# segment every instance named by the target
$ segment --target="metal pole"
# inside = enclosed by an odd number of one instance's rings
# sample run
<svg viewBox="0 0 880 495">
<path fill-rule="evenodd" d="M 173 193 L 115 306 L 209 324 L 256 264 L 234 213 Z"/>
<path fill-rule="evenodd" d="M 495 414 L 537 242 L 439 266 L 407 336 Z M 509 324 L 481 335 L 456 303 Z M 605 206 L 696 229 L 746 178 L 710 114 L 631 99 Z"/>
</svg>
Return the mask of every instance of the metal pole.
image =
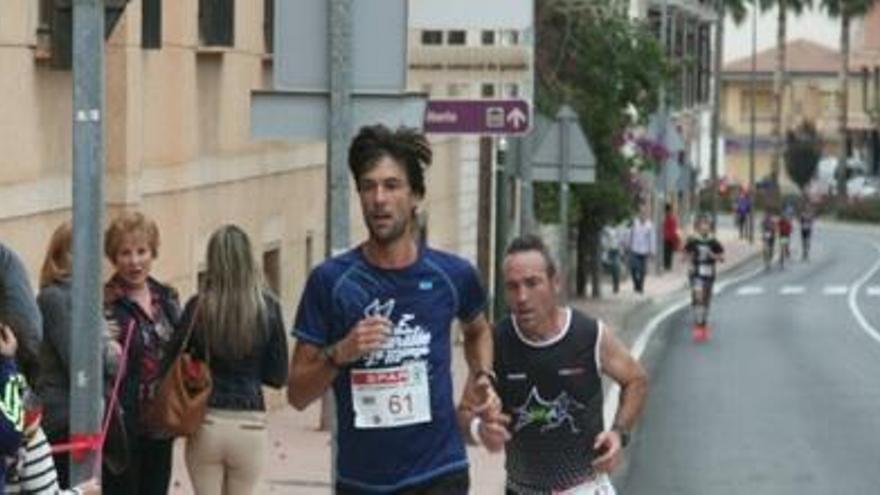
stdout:
<svg viewBox="0 0 880 495">
<path fill-rule="evenodd" d="M 352 0 L 330 0 L 329 22 L 330 78 L 330 115 L 328 133 L 328 144 L 326 235 L 327 235 L 326 252 L 328 257 L 348 249 L 349 245 L 349 178 L 347 168 L 347 150 L 351 134 L 352 116 L 351 109 L 352 75 L 351 61 L 352 57 Z"/>
<path fill-rule="evenodd" d="M 756 205 L 755 183 L 756 137 L 756 103 L 757 81 L 757 29 L 758 7 L 753 5 L 752 10 L 751 68 L 750 81 L 750 89 L 751 93 L 750 106 L 750 138 L 749 161 L 749 194 L 752 199 L 748 220 L 748 228 L 749 242 L 754 244 L 754 212 Z"/>
<path fill-rule="evenodd" d="M 717 218 L 719 206 L 718 188 L 719 184 L 719 176 L 718 172 L 720 131 L 721 79 L 721 74 L 723 59 L 724 16 L 724 0 L 716 0 L 716 7 L 718 18 L 716 25 L 715 38 L 713 93 L 711 129 L 712 138 L 711 142 L 710 155 L 711 211 L 713 231 L 717 226 Z"/>
<path fill-rule="evenodd" d="M 349 248 L 349 178 L 347 168 L 347 149 L 350 141 L 352 120 L 351 100 L 352 86 L 352 70 L 351 66 L 353 21 L 352 14 L 352 0 L 330 0 L 328 20 L 329 24 L 329 66 L 330 112 L 327 148 L 328 161 L 326 172 L 327 179 L 326 236 L 326 255 L 331 256 L 340 253 Z M 332 391 L 327 392 L 328 399 L 326 407 L 329 412 L 331 429 L 331 490 L 335 494 L 337 478 L 338 430 Z"/>
<path fill-rule="evenodd" d="M 533 233 L 535 228 L 534 209 L 534 192 L 531 156 L 534 140 L 534 132 L 527 136 L 513 139 L 517 144 L 517 157 L 521 181 L 520 209 L 521 213 L 520 218 L 520 233 L 523 234 Z"/>
<path fill-rule="evenodd" d="M 70 434 L 93 434 L 100 431 L 103 403 L 103 358 L 100 345 L 103 327 L 101 288 L 101 231 L 104 197 L 103 183 L 104 161 L 104 2 L 100 0 L 76 0 L 73 4 L 72 52 L 73 88 L 73 267 L 72 290 L 77 296 L 72 299 L 72 334 L 78 337 L 71 340 Z M 71 482 L 75 484 L 91 477 L 97 453 L 91 451 L 71 465 Z"/>
<path fill-rule="evenodd" d="M 568 109 L 564 106 L 558 117 L 560 125 L 560 153 L 561 161 L 560 165 L 559 198 L 560 229 L 559 236 L 559 250 L 561 282 L 561 300 L 565 301 L 570 293 L 569 288 L 570 273 L 572 272 L 568 250 L 569 246 L 569 172 L 571 164 L 569 136 L 569 131 L 574 115 L 564 111 Z"/>
<path fill-rule="evenodd" d="M 511 176 L 509 164 L 514 163 L 518 159 L 519 151 L 519 139 L 507 140 L 507 146 L 505 150 L 499 139 L 498 145 L 504 152 L 504 159 L 496 162 L 495 174 L 496 178 L 495 241 L 493 304 L 493 322 L 499 322 L 507 311 L 504 295 L 502 266 L 504 254 L 509 239 L 510 223 L 510 180 Z"/>
<path fill-rule="evenodd" d="M 655 175 L 655 180 L 659 183 L 654 186 L 654 219 L 655 231 L 662 226 L 665 197 L 667 162 L 662 163 L 660 173 Z M 665 79 L 661 84 L 658 92 L 659 96 L 658 112 L 661 129 L 659 138 L 662 145 L 666 147 L 667 107 L 667 87 Z M 661 45 L 667 55 L 671 54 L 669 50 L 668 27 L 669 29 L 668 19 L 669 9 L 668 0 L 663 0 L 661 4 Z M 655 242 L 657 256 L 655 256 L 655 270 L 657 274 L 661 274 L 663 269 L 662 258 L 663 242 L 662 235 L 656 235 Z"/>
</svg>

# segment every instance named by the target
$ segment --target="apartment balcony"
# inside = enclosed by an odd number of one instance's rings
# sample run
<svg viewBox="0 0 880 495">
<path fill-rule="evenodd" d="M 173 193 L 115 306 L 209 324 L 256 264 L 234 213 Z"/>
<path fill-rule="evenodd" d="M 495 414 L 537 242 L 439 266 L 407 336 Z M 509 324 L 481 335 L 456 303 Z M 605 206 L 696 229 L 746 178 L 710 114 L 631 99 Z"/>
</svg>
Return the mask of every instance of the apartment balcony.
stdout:
<svg viewBox="0 0 880 495">
<path fill-rule="evenodd" d="M 409 71 L 430 72 L 467 72 L 516 73 L 530 71 L 531 55 L 529 48 L 521 45 L 513 46 L 420 46 L 411 46 L 409 53 Z"/>
</svg>

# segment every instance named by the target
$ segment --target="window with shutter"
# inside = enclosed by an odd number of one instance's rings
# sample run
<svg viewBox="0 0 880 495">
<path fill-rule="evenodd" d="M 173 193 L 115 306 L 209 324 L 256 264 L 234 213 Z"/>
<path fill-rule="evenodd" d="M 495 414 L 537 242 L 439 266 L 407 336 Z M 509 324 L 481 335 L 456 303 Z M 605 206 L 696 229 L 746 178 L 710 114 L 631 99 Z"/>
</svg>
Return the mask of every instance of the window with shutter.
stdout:
<svg viewBox="0 0 880 495">
<path fill-rule="evenodd" d="M 225 46 L 230 47 L 234 46 L 234 18 L 235 4 L 234 0 L 199 0 L 199 20 L 200 36 L 202 44 L 206 46 Z"/>
<path fill-rule="evenodd" d="M 142 0 L 142 47 L 146 49 L 160 49 L 162 46 L 162 0 Z"/>
<path fill-rule="evenodd" d="M 264 0 L 264 35 L 265 51 L 268 55 L 274 53 L 274 4 L 275 0 Z"/>
</svg>

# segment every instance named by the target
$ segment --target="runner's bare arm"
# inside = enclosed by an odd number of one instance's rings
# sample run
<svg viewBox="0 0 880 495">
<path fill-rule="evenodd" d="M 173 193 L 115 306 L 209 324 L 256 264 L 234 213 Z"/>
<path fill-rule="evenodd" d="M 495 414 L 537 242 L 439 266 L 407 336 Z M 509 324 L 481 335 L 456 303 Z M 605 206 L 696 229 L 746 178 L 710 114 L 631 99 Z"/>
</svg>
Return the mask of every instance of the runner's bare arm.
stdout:
<svg viewBox="0 0 880 495">
<path fill-rule="evenodd" d="M 476 403 L 475 408 L 487 419 L 496 414 L 500 413 L 501 404 L 494 387 L 492 330 L 484 315 L 481 314 L 469 322 L 462 324 L 464 339 L 464 349 L 469 371 L 466 394 L 472 393 Z"/>
<path fill-rule="evenodd" d="M 390 332 L 390 323 L 386 318 L 378 316 L 370 316 L 359 321 L 346 336 L 330 348 L 322 349 L 316 345 L 301 341 L 297 342 L 291 361 L 288 382 L 288 401 L 294 408 L 301 410 L 320 397 L 332 384 L 340 368 L 379 348 L 386 340 Z"/>
<path fill-rule="evenodd" d="M 493 353 L 492 330 L 485 316 L 481 314 L 469 322 L 462 324 L 464 339 L 464 346 L 465 356 L 471 375 L 475 375 L 482 370 L 492 370 L 493 364 Z"/>
<path fill-rule="evenodd" d="M 603 372 L 619 384 L 621 388 L 619 407 L 611 430 L 600 433 L 595 440 L 594 448 L 600 454 L 592 463 L 594 468 L 601 472 L 613 472 L 620 463 L 623 439 L 620 430 L 630 431 L 642 413 L 647 391 L 647 376 L 640 364 L 632 356 L 623 344 L 607 326 L 601 334 L 600 349 L 600 364 Z"/>
<path fill-rule="evenodd" d="M 289 368 L 287 395 L 289 404 L 298 410 L 303 410 L 314 401 L 323 395 L 331 385 L 337 374 L 337 369 L 332 365 L 319 347 L 302 341 L 297 341 Z"/>
<path fill-rule="evenodd" d="M 648 378 L 642 366 L 616 336 L 612 329 L 605 325 L 602 335 L 600 345 L 600 363 L 603 373 L 607 375 L 620 385 L 621 390 L 619 407 L 613 424 L 621 426 L 629 430 L 634 427 L 642 413 L 648 389 Z"/>
</svg>

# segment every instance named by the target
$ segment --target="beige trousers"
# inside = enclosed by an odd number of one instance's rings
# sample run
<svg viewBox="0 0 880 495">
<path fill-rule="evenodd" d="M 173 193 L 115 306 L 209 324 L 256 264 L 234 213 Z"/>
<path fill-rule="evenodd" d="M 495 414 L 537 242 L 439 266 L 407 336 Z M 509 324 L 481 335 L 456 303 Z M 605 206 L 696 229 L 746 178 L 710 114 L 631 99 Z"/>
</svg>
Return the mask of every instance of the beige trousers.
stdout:
<svg viewBox="0 0 880 495">
<path fill-rule="evenodd" d="M 186 464 L 196 495 L 250 495 L 255 493 L 265 460 L 267 444 L 266 415 L 261 411 L 237 411 L 214 409 L 209 409 L 201 427 L 193 436 L 187 439 L 185 454 Z"/>
</svg>

